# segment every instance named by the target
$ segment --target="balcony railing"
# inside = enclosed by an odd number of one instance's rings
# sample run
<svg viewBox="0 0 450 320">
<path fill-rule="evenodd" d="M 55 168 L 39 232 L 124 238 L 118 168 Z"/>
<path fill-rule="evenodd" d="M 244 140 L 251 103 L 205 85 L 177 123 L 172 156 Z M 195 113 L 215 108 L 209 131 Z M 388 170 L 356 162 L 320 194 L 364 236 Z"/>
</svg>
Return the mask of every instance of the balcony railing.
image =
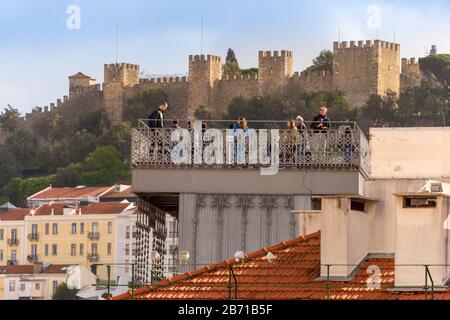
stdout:
<svg viewBox="0 0 450 320">
<path fill-rule="evenodd" d="M 17 260 L 7 260 L 7 265 L 17 265 Z"/>
<path fill-rule="evenodd" d="M 28 235 L 28 239 L 31 241 L 38 241 L 39 239 L 39 234 L 37 233 L 29 233 Z"/>
<path fill-rule="evenodd" d="M 37 254 L 32 254 L 27 256 L 27 260 L 31 263 L 35 263 L 39 261 L 39 258 Z"/>
<path fill-rule="evenodd" d="M 99 240 L 100 236 L 100 233 L 98 232 L 88 232 L 88 239 L 93 240 Z"/>
<path fill-rule="evenodd" d="M 7 240 L 7 244 L 10 246 L 17 246 L 19 244 L 19 240 L 16 238 L 12 238 Z"/>
<path fill-rule="evenodd" d="M 262 154 L 270 158 L 272 150 L 279 154 L 279 168 L 316 169 L 330 169 L 359 170 L 367 177 L 369 169 L 369 146 L 367 138 L 355 122 L 333 122 L 330 129 L 326 131 L 311 129 L 300 130 L 297 132 L 285 129 L 286 122 L 267 122 L 263 123 L 259 122 L 250 123 L 250 127 L 256 129 L 244 132 L 246 141 L 242 152 L 236 149 L 239 133 L 231 129 L 223 129 L 229 127 L 225 122 L 207 121 L 209 128 L 218 128 L 214 136 L 221 140 L 222 148 L 212 151 L 216 159 L 222 159 L 222 161 L 210 163 L 203 162 L 194 164 L 194 134 L 191 132 L 191 144 L 187 150 L 191 159 L 180 163 L 175 163 L 172 159 L 172 151 L 180 142 L 170 140 L 175 129 L 159 128 L 149 128 L 144 120 L 140 120 L 137 128 L 132 130 L 132 168 L 240 168 L 262 168 L 271 166 L 261 164 L 260 158 Z M 253 141 L 258 150 L 256 157 L 249 157 L 249 141 Z M 200 154 L 204 154 L 205 148 L 210 142 L 199 143 Z M 278 143 L 278 150 L 273 143 L 272 136 Z M 272 133 L 271 128 L 279 130 Z M 304 123 L 308 128 L 310 124 Z M 351 128 L 350 134 L 347 128 Z M 203 134 L 200 129 L 199 135 Z"/>
<path fill-rule="evenodd" d="M 99 255 L 95 253 L 96 254 L 91 254 L 90 252 L 87 256 L 88 261 L 93 262 L 98 262 L 99 260 Z"/>
</svg>

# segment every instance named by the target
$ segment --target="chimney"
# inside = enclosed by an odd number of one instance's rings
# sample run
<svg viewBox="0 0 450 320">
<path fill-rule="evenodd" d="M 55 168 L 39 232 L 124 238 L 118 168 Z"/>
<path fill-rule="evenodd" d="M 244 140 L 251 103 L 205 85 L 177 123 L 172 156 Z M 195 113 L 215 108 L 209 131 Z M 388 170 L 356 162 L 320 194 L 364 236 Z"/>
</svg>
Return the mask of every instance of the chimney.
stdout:
<svg viewBox="0 0 450 320">
<path fill-rule="evenodd" d="M 43 270 L 43 264 L 41 263 L 37 263 L 33 264 L 33 274 L 38 274 L 42 272 Z"/>
<path fill-rule="evenodd" d="M 327 277 L 328 273 L 333 281 L 345 281 L 351 279 L 357 270 L 359 265 L 364 261 L 368 254 L 369 238 L 369 223 L 374 218 L 375 214 L 377 200 L 357 195 L 351 196 L 344 195 L 338 196 L 328 196 L 322 197 L 321 222 L 321 278 Z"/>
<path fill-rule="evenodd" d="M 431 285 L 431 277 L 435 286 L 443 286 L 448 282 L 450 268 L 442 265 L 450 265 L 450 239 L 449 234 L 450 224 L 449 220 L 450 208 L 450 194 L 445 192 L 449 189 L 450 184 L 433 181 L 428 181 L 422 189 L 415 193 L 403 193 L 395 194 L 396 235 L 395 242 L 395 286 L 400 289 L 408 287 L 412 290 L 423 290 L 427 271 L 425 265 L 429 265 L 428 284 Z"/>
</svg>

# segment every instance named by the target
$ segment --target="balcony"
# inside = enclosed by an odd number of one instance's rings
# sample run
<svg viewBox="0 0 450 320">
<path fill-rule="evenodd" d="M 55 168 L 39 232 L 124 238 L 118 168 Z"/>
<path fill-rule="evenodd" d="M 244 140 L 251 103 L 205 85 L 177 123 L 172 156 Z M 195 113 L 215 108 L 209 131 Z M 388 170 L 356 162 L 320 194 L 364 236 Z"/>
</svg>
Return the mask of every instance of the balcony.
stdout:
<svg viewBox="0 0 450 320">
<path fill-rule="evenodd" d="M 7 265 L 17 265 L 17 260 L 7 260 Z"/>
<path fill-rule="evenodd" d="M 353 122 L 334 122 L 326 132 L 314 129 L 307 129 L 299 131 L 286 130 L 286 122 L 250 122 L 248 126 L 254 130 L 236 132 L 227 128 L 229 124 L 208 121 L 208 128 L 215 128 L 204 136 L 214 143 L 201 140 L 203 135 L 201 130 L 193 134 L 183 131 L 181 139 L 177 139 L 180 134 L 173 129 L 159 128 L 149 128 L 144 121 L 140 121 L 138 126 L 132 130 L 132 145 L 131 156 L 133 188 L 137 194 L 170 193 L 201 193 L 272 194 L 298 193 L 331 194 L 338 193 L 360 194 L 361 180 L 369 176 L 369 143 L 361 129 Z M 268 184 L 267 176 L 274 176 Z M 188 141 L 183 147 L 181 141 Z M 209 159 L 205 159 L 204 155 L 210 155 Z"/>
<path fill-rule="evenodd" d="M 28 239 L 31 241 L 38 241 L 39 239 L 39 234 L 37 233 L 29 233 L 28 235 Z"/>
<path fill-rule="evenodd" d="M 37 254 L 30 254 L 32 255 L 28 255 L 27 258 L 28 262 L 31 263 L 37 263 L 39 260 L 39 258 Z"/>
<path fill-rule="evenodd" d="M 273 137 L 279 141 L 279 168 L 301 168 L 316 169 L 320 168 L 335 169 L 360 169 L 364 174 L 368 173 L 369 150 L 367 138 L 355 122 L 332 122 L 332 129 L 324 133 L 311 129 L 299 131 L 298 137 L 291 139 L 291 130 L 279 129 L 285 122 L 271 122 L 273 128 L 254 129 L 251 133 L 247 133 L 247 139 L 259 137 L 260 152 L 270 152 L 272 146 L 271 142 Z M 242 167 L 249 168 L 256 168 L 267 167 L 249 159 L 249 148 L 245 147 L 245 158 L 243 163 L 237 164 L 237 160 L 230 157 L 231 161 L 228 161 L 230 139 L 232 148 L 236 149 L 235 143 L 237 135 L 228 129 L 217 129 L 218 137 L 222 139 L 223 151 L 221 155 L 222 163 L 207 163 L 193 164 L 193 158 L 190 163 L 177 164 L 172 161 L 171 152 L 179 142 L 170 140 L 174 129 L 151 129 L 146 125 L 145 120 L 141 120 L 137 128 L 132 129 L 132 168 L 212 168 L 229 169 Z M 352 152 L 346 155 L 344 149 L 351 143 Z M 213 127 L 227 127 L 227 124 L 214 122 Z M 348 139 L 349 136 L 344 134 L 346 128 L 351 128 L 350 143 Z M 194 156 L 194 145 L 192 141 L 190 151 Z M 268 139 L 261 139 L 265 133 Z M 255 127 L 262 125 L 259 123 L 254 123 Z M 278 129 L 277 133 L 270 131 L 273 129 Z M 202 149 L 206 151 L 206 144 Z"/>
<path fill-rule="evenodd" d="M 10 246 L 17 246 L 19 244 L 19 240 L 16 238 L 12 238 L 7 240 L 7 244 Z"/>
<path fill-rule="evenodd" d="M 88 232 L 88 239 L 94 241 L 99 240 L 100 236 L 100 233 L 98 232 Z"/>
<path fill-rule="evenodd" d="M 99 255 L 95 253 L 93 254 L 89 253 L 87 256 L 87 258 L 89 262 L 93 262 L 94 263 L 99 261 Z"/>
</svg>

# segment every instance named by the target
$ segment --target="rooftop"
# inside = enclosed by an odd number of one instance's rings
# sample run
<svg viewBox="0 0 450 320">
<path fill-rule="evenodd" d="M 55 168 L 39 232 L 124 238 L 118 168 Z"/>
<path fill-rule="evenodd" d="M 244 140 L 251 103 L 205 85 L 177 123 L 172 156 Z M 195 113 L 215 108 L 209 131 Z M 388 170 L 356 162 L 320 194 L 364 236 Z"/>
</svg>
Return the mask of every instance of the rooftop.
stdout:
<svg viewBox="0 0 450 320">
<path fill-rule="evenodd" d="M 111 185 L 107 187 L 76 187 L 72 188 L 68 187 L 58 188 L 49 187 L 29 197 L 28 200 L 47 200 L 72 199 L 81 200 L 85 199 L 89 197 L 98 197 L 112 188 Z"/>
<path fill-rule="evenodd" d="M 6 266 L 0 266 L 0 275 L 5 274 L 10 275 L 35 274 L 36 271 L 33 265 L 10 265 Z M 67 268 L 72 265 L 66 265 L 54 264 L 56 265 L 50 264 L 52 265 L 44 266 L 36 273 L 41 274 L 64 274 L 67 272 Z"/>
<path fill-rule="evenodd" d="M 71 204 L 51 203 L 42 205 L 42 206 L 35 210 L 34 216 L 38 216 L 51 215 L 63 215 L 64 207 L 71 206 L 77 210 L 75 214 L 79 214 L 79 210 L 81 209 L 81 215 L 102 214 L 120 214 L 125 210 L 131 205 L 128 203 L 110 202 L 103 203 L 91 203 L 87 205 L 82 205 L 80 206 L 75 203 Z M 135 208 L 131 209 L 135 211 Z"/>
<path fill-rule="evenodd" d="M 0 221 L 23 221 L 26 215 L 28 215 L 30 209 L 24 208 L 15 208 L 17 209 L 12 209 L 5 211 L 0 211 Z"/>
<path fill-rule="evenodd" d="M 148 300 L 222 300 L 230 297 L 245 300 L 322 300 L 327 298 L 326 281 L 318 280 L 320 273 L 320 231 L 308 236 L 299 238 L 289 241 L 245 255 L 245 259 L 240 264 L 234 259 L 226 260 L 218 264 L 209 266 L 139 289 L 135 291 L 135 299 Z M 352 280 L 343 282 L 330 282 L 329 298 L 335 300 L 424 300 L 424 292 L 407 292 L 391 291 L 394 285 L 394 258 L 370 258 L 365 261 Z M 368 275 L 367 271 L 370 266 L 376 266 L 380 268 L 380 289 L 369 288 L 367 284 Z M 435 299 L 450 299 L 450 291 L 447 290 L 433 293 Z M 233 287 L 229 290 L 230 264 L 237 279 L 237 286 L 231 281 Z M 131 299 L 131 293 L 129 292 L 112 298 L 116 300 Z M 269 251 L 276 257 L 271 262 L 267 261 L 266 256 Z"/>
<path fill-rule="evenodd" d="M 77 73 L 71 76 L 68 77 L 70 78 L 86 78 L 90 79 L 92 78 L 80 72 Z"/>
</svg>

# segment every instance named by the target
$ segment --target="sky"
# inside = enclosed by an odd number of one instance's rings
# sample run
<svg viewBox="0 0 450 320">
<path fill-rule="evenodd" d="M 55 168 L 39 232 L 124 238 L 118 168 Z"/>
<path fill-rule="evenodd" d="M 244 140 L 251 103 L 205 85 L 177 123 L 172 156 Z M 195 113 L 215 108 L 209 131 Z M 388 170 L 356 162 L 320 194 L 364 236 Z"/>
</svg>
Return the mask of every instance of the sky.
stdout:
<svg viewBox="0 0 450 320">
<path fill-rule="evenodd" d="M 80 71 L 96 79 L 98 83 L 103 83 L 103 64 L 115 62 L 117 52 L 118 62 L 139 64 L 146 75 L 184 75 L 188 72 L 188 54 L 209 53 L 225 57 L 228 48 L 232 48 L 235 52 L 241 67 L 257 67 L 258 50 L 290 50 L 294 52 L 294 69 L 299 72 L 310 65 L 313 59 L 323 49 L 332 49 L 332 41 L 371 40 L 378 38 L 387 41 L 401 43 L 401 57 L 420 57 L 435 43 L 440 53 L 450 53 L 450 2 L 446 0 L 433 0 L 423 1 L 411 0 L 383 1 L 349 0 L 343 1 L 325 0 L 209 0 L 163 0 L 0 0 L 0 109 L 5 108 L 8 104 L 19 109 L 23 113 L 30 112 L 33 107 L 47 105 L 68 94 L 68 76 Z M 116 51 L 117 24 L 119 28 L 118 47 Z M 203 19 L 203 37 L 200 29 Z"/>
</svg>

